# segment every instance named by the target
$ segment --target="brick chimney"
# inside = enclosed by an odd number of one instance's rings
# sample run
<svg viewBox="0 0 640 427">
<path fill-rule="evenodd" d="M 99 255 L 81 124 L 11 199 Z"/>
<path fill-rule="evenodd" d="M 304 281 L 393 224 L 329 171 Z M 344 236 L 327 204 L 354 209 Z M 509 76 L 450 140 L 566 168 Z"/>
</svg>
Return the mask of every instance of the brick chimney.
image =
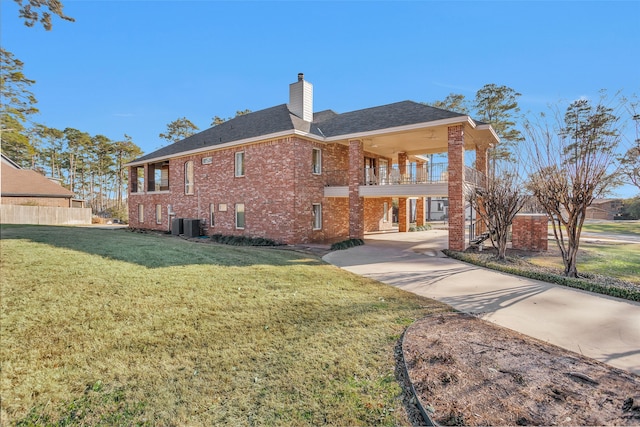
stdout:
<svg viewBox="0 0 640 427">
<path fill-rule="evenodd" d="M 290 84 L 290 94 L 288 107 L 291 113 L 309 122 L 313 121 L 313 85 L 310 83 L 304 80 L 304 73 L 299 73 L 297 82 Z"/>
</svg>

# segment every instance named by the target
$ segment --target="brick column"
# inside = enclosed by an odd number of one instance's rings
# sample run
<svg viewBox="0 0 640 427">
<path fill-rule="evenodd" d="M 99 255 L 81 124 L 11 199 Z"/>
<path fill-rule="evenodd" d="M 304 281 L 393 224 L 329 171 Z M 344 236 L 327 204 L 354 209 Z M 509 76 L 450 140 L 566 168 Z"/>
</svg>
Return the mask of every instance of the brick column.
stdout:
<svg viewBox="0 0 640 427">
<path fill-rule="evenodd" d="M 398 212 L 398 218 L 399 232 L 408 232 L 409 222 L 408 207 L 407 198 L 399 198 L 398 201 L 399 205 Z M 400 176 L 400 182 L 403 183 L 405 178 L 407 167 L 408 155 L 404 152 L 399 152 L 398 155 L 398 165 Z"/>
<path fill-rule="evenodd" d="M 517 214 L 514 218 L 512 225 L 512 248 L 515 249 L 533 251 L 547 251 L 548 247 L 548 217 L 544 214 Z"/>
<path fill-rule="evenodd" d="M 425 222 L 425 198 L 423 197 L 418 197 L 416 205 L 416 226 L 424 226 Z"/>
<path fill-rule="evenodd" d="M 476 146 L 476 169 L 484 175 L 485 179 L 483 183 L 485 185 L 487 184 L 488 160 L 488 146 Z M 484 233 L 487 229 L 485 222 L 481 220 L 477 222 L 477 226 L 475 231 L 476 235 Z M 482 209 L 482 199 L 480 199 L 478 208 L 477 217 L 479 219 L 481 215 L 485 215 L 484 209 Z"/>
<path fill-rule="evenodd" d="M 407 198 L 398 198 L 398 220 L 399 232 L 407 232 L 408 230 L 409 219 Z"/>
<path fill-rule="evenodd" d="M 351 140 L 349 143 L 349 231 L 349 238 L 360 239 L 364 238 L 364 200 L 359 194 L 359 187 L 364 177 L 363 161 L 364 157 L 363 144 L 361 140 Z"/>
<path fill-rule="evenodd" d="M 464 194 L 464 125 L 448 126 L 448 186 L 449 208 L 449 249 L 461 251 L 465 249 L 465 226 L 464 209 L 465 205 Z"/>
<path fill-rule="evenodd" d="M 406 153 L 405 152 L 401 152 L 399 153 L 398 154 L 398 162 L 399 172 L 401 176 L 401 182 L 404 182 L 407 166 L 408 157 Z"/>
</svg>

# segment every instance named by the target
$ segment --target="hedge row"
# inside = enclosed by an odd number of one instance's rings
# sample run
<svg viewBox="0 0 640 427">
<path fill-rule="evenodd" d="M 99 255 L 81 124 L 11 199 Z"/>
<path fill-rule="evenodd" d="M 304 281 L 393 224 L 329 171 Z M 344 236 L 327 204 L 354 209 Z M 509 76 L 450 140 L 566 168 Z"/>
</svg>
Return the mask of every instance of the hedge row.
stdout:
<svg viewBox="0 0 640 427">
<path fill-rule="evenodd" d="M 426 231 L 431 230 L 431 225 L 427 224 L 419 226 L 411 225 L 408 230 L 409 232 Z"/>
<path fill-rule="evenodd" d="M 636 290 L 612 286 L 603 285 L 578 278 L 571 278 L 556 274 L 523 269 L 511 266 L 507 266 L 491 262 L 480 260 L 461 252 L 447 250 L 443 250 L 443 253 L 452 258 L 491 269 L 528 278 L 555 284 L 579 289 L 610 296 L 633 301 L 640 301 L 640 291 Z"/>
<path fill-rule="evenodd" d="M 281 243 L 279 243 L 270 239 L 260 237 L 256 238 L 245 236 L 237 236 L 229 235 L 215 234 L 211 236 L 211 240 L 218 243 L 236 246 L 281 246 Z"/>
<path fill-rule="evenodd" d="M 343 241 L 332 244 L 330 250 L 333 251 L 346 249 L 357 246 L 364 245 L 364 241 L 361 239 L 349 239 Z"/>
</svg>

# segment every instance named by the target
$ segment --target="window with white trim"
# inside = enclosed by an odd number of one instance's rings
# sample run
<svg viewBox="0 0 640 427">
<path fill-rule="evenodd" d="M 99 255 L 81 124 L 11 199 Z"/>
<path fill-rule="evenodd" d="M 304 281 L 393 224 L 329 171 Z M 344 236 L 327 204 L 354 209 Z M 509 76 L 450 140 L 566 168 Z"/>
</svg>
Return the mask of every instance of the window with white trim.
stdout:
<svg viewBox="0 0 640 427">
<path fill-rule="evenodd" d="M 156 204 L 155 206 L 155 210 L 156 224 L 161 224 L 162 222 L 162 205 L 160 204 Z"/>
<path fill-rule="evenodd" d="M 322 161 L 321 150 L 317 148 L 313 148 L 312 157 L 312 173 L 317 175 L 321 174 L 322 170 Z"/>
<path fill-rule="evenodd" d="M 245 207 L 244 203 L 238 203 L 235 205 L 236 223 L 236 229 L 244 229 L 245 227 Z"/>
<path fill-rule="evenodd" d="M 313 204 L 312 206 L 313 224 L 313 229 L 316 230 L 321 230 L 322 228 L 322 205 L 318 203 L 319 204 Z"/>
<path fill-rule="evenodd" d="M 185 180 L 185 194 L 190 195 L 194 194 L 194 161 L 187 161 L 184 166 Z"/>
<path fill-rule="evenodd" d="M 236 152 L 235 155 L 235 177 L 243 177 L 245 174 L 245 153 L 243 152 Z"/>
<path fill-rule="evenodd" d="M 143 223 L 144 221 L 144 205 L 142 204 L 138 204 L 138 219 L 139 223 Z"/>
</svg>

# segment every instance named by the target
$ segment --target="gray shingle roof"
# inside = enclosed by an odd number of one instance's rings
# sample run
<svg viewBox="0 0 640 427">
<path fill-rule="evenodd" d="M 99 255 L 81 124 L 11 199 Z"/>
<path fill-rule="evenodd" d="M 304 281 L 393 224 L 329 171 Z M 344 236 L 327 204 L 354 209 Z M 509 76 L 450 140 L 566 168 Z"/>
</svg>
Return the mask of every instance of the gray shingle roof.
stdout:
<svg viewBox="0 0 640 427">
<path fill-rule="evenodd" d="M 325 138 L 384 129 L 414 124 L 424 123 L 457 117 L 464 117 L 466 115 L 440 109 L 411 101 L 404 101 L 340 114 L 328 109 L 314 114 L 314 121 L 309 123 L 290 113 L 286 104 L 283 104 L 237 117 L 143 156 L 131 162 L 139 162 L 159 158 L 164 158 L 194 150 L 286 131 L 298 130 Z"/>
</svg>

